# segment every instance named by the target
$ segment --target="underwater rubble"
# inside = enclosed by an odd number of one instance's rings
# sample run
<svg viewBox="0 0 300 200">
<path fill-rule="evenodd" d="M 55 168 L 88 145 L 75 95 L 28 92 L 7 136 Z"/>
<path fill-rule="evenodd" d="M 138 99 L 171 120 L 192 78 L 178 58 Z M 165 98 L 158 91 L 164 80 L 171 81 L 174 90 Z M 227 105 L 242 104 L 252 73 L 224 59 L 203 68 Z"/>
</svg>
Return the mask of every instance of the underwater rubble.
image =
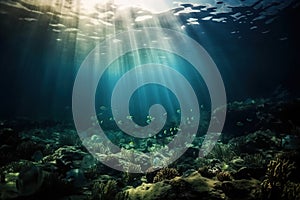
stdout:
<svg viewBox="0 0 300 200">
<path fill-rule="evenodd" d="M 300 110 L 300 99 L 276 101 L 269 99 L 255 99 L 228 103 L 228 112 L 225 126 L 220 139 L 211 152 L 204 158 L 198 157 L 197 153 L 201 145 L 197 142 L 190 146 L 183 156 L 169 166 L 159 170 L 151 169 L 145 174 L 133 174 L 114 170 L 104 165 L 88 153 L 71 122 L 64 122 L 46 121 L 40 122 L 27 119 L 5 120 L 0 120 L 0 199 L 23 199 L 27 200 L 42 199 L 76 200 L 83 199 L 92 200 L 125 199 L 132 200 L 143 199 L 147 200 L 170 199 L 214 199 L 241 199 L 245 200 L 264 199 L 282 199 L 291 200 L 300 199 L 300 123 L 300 119 L 297 115 Z M 124 157 L 130 157 L 132 143 L 122 139 L 123 152 L 110 152 L 110 159 L 120 160 Z M 119 165 L 126 165 L 127 169 L 131 167 L 142 167 L 120 161 Z M 149 140 L 142 146 L 153 145 L 154 141 Z M 100 143 L 94 147 L 107 151 Z M 196 141 L 202 141 L 201 136 L 197 136 Z"/>
</svg>

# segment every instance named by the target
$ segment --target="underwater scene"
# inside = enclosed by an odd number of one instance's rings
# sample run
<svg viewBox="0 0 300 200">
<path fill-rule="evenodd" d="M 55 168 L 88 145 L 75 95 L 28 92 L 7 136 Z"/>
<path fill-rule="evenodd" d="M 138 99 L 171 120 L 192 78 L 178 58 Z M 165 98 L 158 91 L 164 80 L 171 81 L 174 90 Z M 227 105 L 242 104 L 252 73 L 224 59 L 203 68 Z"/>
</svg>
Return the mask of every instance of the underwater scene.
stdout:
<svg viewBox="0 0 300 200">
<path fill-rule="evenodd" d="M 120 0 L 0 0 L 0 200 L 39 200 L 43 199 L 74 200 L 216 200 L 295 200 L 300 199 L 300 80 L 300 31 L 299 27 L 300 13 L 300 0 L 294 0 Z"/>
</svg>

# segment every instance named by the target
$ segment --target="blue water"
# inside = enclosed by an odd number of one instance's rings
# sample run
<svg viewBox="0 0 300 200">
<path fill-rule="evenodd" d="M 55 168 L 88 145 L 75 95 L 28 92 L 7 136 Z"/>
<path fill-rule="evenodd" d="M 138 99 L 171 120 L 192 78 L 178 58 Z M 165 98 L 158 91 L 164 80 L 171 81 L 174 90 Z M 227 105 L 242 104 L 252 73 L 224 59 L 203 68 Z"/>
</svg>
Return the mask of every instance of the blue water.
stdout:
<svg viewBox="0 0 300 200">
<path fill-rule="evenodd" d="M 299 32 L 296 28 L 299 17 L 299 2 L 295 1 L 246 1 L 247 5 L 235 6 L 227 13 L 218 12 L 213 14 L 217 8 L 193 4 L 184 4 L 167 12 L 153 15 L 161 27 L 182 31 L 200 43 L 210 55 L 218 67 L 225 85 L 228 101 L 260 97 L 269 97 L 280 87 L 287 91 L 293 97 L 299 97 L 299 80 L 298 75 L 300 48 Z M 54 14 L 47 14 L 47 7 L 40 7 L 30 4 L 26 1 L 0 1 L 0 100 L 0 118 L 11 118 L 22 117 L 38 119 L 72 119 L 72 91 L 76 74 L 81 64 L 90 51 L 102 40 L 111 33 L 109 28 L 98 29 L 98 25 L 84 26 L 85 21 L 80 20 L 79 14 L 72 19 L 63 18 L 54 11 L 50 9 Z M 133 115 L 139 116 L 140 124 L 145 123 L 147 112 L 141 112 L 141 107 L 146 111 L 154 103 L 162 103 L 175 119 L 179 117 L 178 111 L 178 102 L 169 90 L 156 86 L 146 86 L 135 93 L 130 104 L 139 107 L 139 109 L 130 108 Z M 177 57 L 173 66 L 193 83 L 195 91 L 204 106 L 209 107 L 210 102 L 207 98 L 207 90 L 203 80 L 188 67 L 182 69 L 180 65 L 189 65 L 183 60 Z M 109 99 L 114 83 L 122 74 L 117 73 L 113 76 L 106 76 L 102 78 L 103 84 L 99 86 L 96 98 L 96 109 L 98 113 L 105 112 L 99 108 L 103 106 L 109 109 Z M 122 32 L 126 27 L 125 22 L 115 17 L 116 32 Z M 153 26 L 152 22 L 145 21 L 135 24 L 136 28 L 144 26 Z M 126 58 L 128 63 L 120 72 L 124 72 L 130 68 L 130 58 Z M 216 3 L 217 6 L 228 3 L 230 6 L 234 1 Z M 133 18 L 139 10 L 134 10 L 129 12 Z M 76 28 L 80 29 L 83 25 L 84 29 L 80 31 L 69 29 Z M 194 12 L 190 10 L 201 10 L 201 12 Z M 108 111 L 106 120 L 111 113 Z M 115 16 L 119 14 L 115 11 Z"/>
</svg>

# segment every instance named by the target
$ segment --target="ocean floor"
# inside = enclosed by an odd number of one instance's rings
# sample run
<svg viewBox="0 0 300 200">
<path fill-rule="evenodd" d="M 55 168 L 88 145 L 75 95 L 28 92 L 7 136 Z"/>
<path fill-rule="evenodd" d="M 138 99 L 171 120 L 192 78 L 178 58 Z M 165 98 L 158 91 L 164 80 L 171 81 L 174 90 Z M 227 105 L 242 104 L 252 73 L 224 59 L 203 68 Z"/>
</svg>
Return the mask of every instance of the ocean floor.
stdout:
<svg viewBox="0 0 300 200">
<path fill-rule="evenodd" d="M 98 200 L 125 199 L 134 200 L 143 199 L 147 200 L 204 199 L 248 199 L 280 199 L 293 200 L 300 199 L 300 119 L 298 115 L 300 111 L 300 99 L 284 100 L 275 98 L 273 99 L 248 99 L 244 101 L 229 103 L 225 126 L 219 141 L 205 158 L 198 157 L 199 149 L 203 140 L 202 136 L 197 136 L 196 140 L 180 158 L 166 168 L 157 170 L 152 168 L 146 174 L 135 174 L 117 171 L 106 166 L 92 157 L 82 144 L 72 122 L 46 121 L 36 121 L 28 119 L 0 120 L 0 199 L 55 199 L 64 200 L 93 199 Z M 138 167 L 133 159 L 130 163 L 121 160 L 128 160 L 134 150 L 132 142 L 125 140 L 119 140 L 119 144 L 122 148 L 120 152 L 106 152 L 110 155 L 109 159 L 114 160 L 127 171 L 131 168 Z M 95 147 L 105 151 L 105 144 L 96 136 L 92 136 Z M 138 146 L 154 146 L 155 141 L 149 140 L 145 143 Z M 110 131 L 117 135 L 119 133 Z"/>
</svg>

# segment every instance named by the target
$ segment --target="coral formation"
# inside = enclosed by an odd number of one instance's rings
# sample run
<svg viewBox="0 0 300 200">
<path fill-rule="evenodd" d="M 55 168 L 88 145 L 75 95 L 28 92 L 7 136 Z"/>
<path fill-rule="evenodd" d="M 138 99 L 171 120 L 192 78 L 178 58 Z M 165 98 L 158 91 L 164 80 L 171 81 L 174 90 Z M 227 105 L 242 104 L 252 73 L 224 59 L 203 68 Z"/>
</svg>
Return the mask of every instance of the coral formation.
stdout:
<svg viewBox="0 0 300 200">
<path fill-rule="evenodd" d="M 237 155 L 234 148 L 231 145 L 227 144 L 223 144 L 217 143 L 212 150 L 206 157 L 209 158 L 217 159 L 221 161 L 228 162 L 230 161 Z"/>
<path fill-rule="evenodd" d="M 160 181 L 173 179 L 174 177 L 179 176 L 179 175 L 178 171 L 174 168 L 164 168 L 160 170 L 159 170 L 155 176 L 153 180 L 153 183 L 160 182 Z"/>
<path fill-rule="evenodd" d="M 255 154 L 244 154 L 242 157 L 245 162 L 247 165 L 252 167 L 259 168 L 266 165 L 266 160 L 263 156 L 262 153 L 257 153 Z"/>
<path fill-rule="evenodd" d="M 217 167 L 205 166 L 203 167 L 198 169 L 198 172 L 203 176 L 207 178 L 212 178 L 216 176 L 217 174 L 221 172 L 221 169 Z"/>
<path fill-rule="evenodd" d="M 81 143 L 77 141 L 73 130 L 56 123 L 48 123 L 45 128 L 41 123 L 33 124 L 28 121 L 20 121 L 21 125 L 11 122 L 2 128 L 0 124 L 0 138 L 2 143 L 0 147 L 0 199 L 42 199 L 47 196 L 51 199 L 92 199 L 96 200 L 105 199 L 128 200 L 147 199 L 151 200 L 166 199 L 207 199 L 225 199 L 230 200 L 243 199 L 252 200 L 256 199 L 263 200 L 272 200 L 281 199 L 292 200 L 299 199 L 300 177 L 299 169 L 300 163 L 300 155 L 295 143 L 288 148 L 293 147 L 292 151 L 280 145 L 283 139 L 289 142 L 295 138 L 290 136 L 290 132 L 282 133 L 275 130 L 258 129 L 233 138 L 226 143 L 220 140 L 210 154 L 205 157 L 199 157 L 199 150 L 204 137 L 198 136 L 183 155 L 167 168 L 158 169 L 165 165 L 169 159 L 176 154 L 176 150 L 171 150 L 166 146 L 162 146 L 152 138 L 145 143 L 134 141 L 134 145 L 128 142 L 131 140 L 120 140 L 120 151 L 107 148 L 101 137 L 93 133 L 83 141 L 91 146 L 91 150 L 98 152 L 95 157 L 88 153 Z M 149 151 L 155 151 L 159 149 L 159 153 L 141 154 L 143 153 L 133 155 L 142 149 L 134 149 L 138 143 L 143 148 L 149 144 Z M 256 104 L 249 103 L 239 111 L 245 117 L 249 110 L 254 111 Z M 122 172 L 110 168 L 99 161 L 104 161 L 120 168 Z M 249 125 L 246 120 L 240 120 L 238 130 L 242 129 Z M 110 130 L 109 133 L 116 138 L 121 134 L 117 131 Z M 150 160 L 151 165 L 144 164 Z M 124 148 L 129 145 L 133 145 L 134 147 Z M 146 174 L 138 173 L 144 170 Z M 258 123 L 254 120 L 250 123 Z M 260 116 L 267 117 L 261 113 Z M 261 107 L 259 112 L 263 112 Z M 25 128 L 27 123 L 29 127 Z M 128 173 L 133 171 L 137 173 Z"/>
<path fill-rule="evenodd" d="M 98 182 L 94 183 L 92 190 L 92 194 L 90 199 L 93 200 L 110 200 L 115 199 L 116 196 L 118 192 L 117 186 L 117 182 L 114 180 L 110 180 L 105 183 L 102 182 Z"/>
<path fill-rule="evenodd" d="M 219 172 L 217 175 L 217 179 L 222 182 L 224 181 L 228 181 L 232 180 L 231 174 L 228 172 Z"/>
<path fill-rule="evenodd" d="M 168 181 L 158 182 L 151 184 L 144 183 L 140 186 L 136 188 L 130 188 L 126 190 L 128 200 L 136 200 L 140 199 L 151 200 L 158 200 L 162 199 L 171 200 L 179 200 L 183 199 L 198 200 L 201 196 L 201 199 L 206 200 L 212 199 L 213 200 L 219 200 L 224 199 L 224 194 L 222 194 L 222 191 L 215 189 L 216 181 L 202 177 L 199 173 L 195 172 L 184 178 L 182 177 L 176 177 Z"/>
<path fill-rule="evenodd" d="M 281 196 L 283 192 L 285 185 L 289 179 L 289 177 L 292 172 L 295 168 L 294 163 L 293 163 L 289 160 L 276 157 L 278 158 L 269 162 L 267 171 L 266 176 L 261 185 L 262 185 L 262 194 L 264 198 L 273 199 L 275 199 Z"/>
<path fill-rule="evenodd" d="M 241 199 L 254 200 L 258 199 L 260 194 L 259 193 L 260 182 L 257 180 L 254 179 L 250 180 L 240 180 L 226 181 L 222 182 L 221 187 L 222 190 L 229 199 Z"/>
<path fill-rule="evenodd" d="M 298 183 L 294 183 L 290 181 L 288 181 L 284 186 L 282 194 L 282 199 L 291 200 L 299 200 L 300 198 L 300 184 Z"/>
</svg>

